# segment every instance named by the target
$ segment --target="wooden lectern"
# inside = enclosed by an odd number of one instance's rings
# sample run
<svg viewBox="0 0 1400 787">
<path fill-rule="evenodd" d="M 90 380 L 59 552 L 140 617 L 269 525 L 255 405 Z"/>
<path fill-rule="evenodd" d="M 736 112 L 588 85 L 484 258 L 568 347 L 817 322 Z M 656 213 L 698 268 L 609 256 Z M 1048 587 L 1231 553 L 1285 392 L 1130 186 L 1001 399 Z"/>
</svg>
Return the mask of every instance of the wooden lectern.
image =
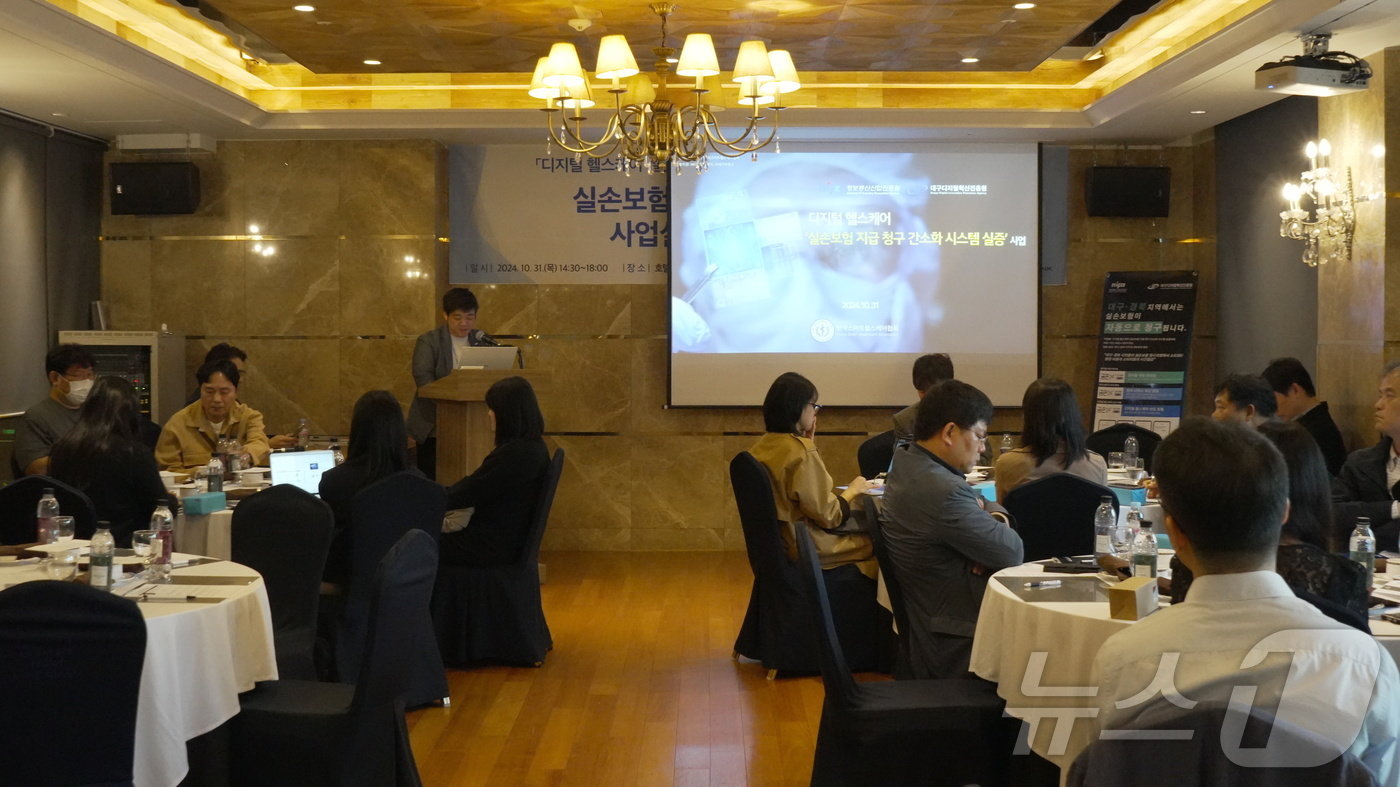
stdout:
<svg viewBox="0 0 1400 787">
<path fill-rule="evenodd" d="M 548 372 L 517 370 L 456 369 L 447 376 L 419 388 L 418 395 L 436 401 L 437 481 L 449 486 L 475 470 L 494 447 L 494 439 L 484 398 L 489 387 L 499 380 L 514 376 L 526 378 L 539 394 L 549 378 Z"/>
</svg>

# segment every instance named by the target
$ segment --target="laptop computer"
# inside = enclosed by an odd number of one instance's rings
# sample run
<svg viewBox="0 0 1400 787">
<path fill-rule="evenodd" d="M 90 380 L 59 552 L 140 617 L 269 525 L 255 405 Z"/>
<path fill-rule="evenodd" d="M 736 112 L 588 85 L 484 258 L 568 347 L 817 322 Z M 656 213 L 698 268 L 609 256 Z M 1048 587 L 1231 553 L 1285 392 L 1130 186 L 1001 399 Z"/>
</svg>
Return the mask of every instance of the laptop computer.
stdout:
<svg viewBox="0 0 1400 787">
<path fill-rule="evenodd" d="M 510 370 L 515 364 L 518 348 L 511 346 L 477 346 L 464 348 L 457 352 L 457 368 L 479 368 L 495 370 Z"/>
<path fill-rule="evenodd" d="M 330 449 L 293 452 L 278 452 L 270 454 L 270 481 L 272 485 L 292 484 L 314 495 L 318 495 L 321 476 L 325 471 L 335 466 L 334 455 Z"/>
</svg>

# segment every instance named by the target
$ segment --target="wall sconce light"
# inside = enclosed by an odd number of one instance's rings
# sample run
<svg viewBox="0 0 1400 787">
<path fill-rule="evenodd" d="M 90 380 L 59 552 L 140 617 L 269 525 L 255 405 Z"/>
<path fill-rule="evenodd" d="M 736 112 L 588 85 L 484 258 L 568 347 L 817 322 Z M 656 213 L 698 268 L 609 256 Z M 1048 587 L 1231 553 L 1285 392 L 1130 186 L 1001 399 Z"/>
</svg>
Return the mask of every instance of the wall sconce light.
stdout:
<svg viewBox="0 0 1400 787">
<path fill-rule="evenodd" d="M 1350 167 L 1343 167 L 1335 174 L 1330 163 L 1331 146 L 1327 139 L 1316 142 L 1309 141 L 1305 151 L 1310 161 L 1310 169 L 1301 172 L 1299 184 L 1288 183 L 1284 186 L 1283 195 L 1289 207 L 1281 213 L 1280 235 L 1284 237 L 1304 242 L 1303 263 L 1313 267 L 1323 263 L 1350 259 L 1355 226 L 1354 199 Z M 1309 206 L 1306 210 L 1302 203 L 1306 199 Z"/>
</svg>

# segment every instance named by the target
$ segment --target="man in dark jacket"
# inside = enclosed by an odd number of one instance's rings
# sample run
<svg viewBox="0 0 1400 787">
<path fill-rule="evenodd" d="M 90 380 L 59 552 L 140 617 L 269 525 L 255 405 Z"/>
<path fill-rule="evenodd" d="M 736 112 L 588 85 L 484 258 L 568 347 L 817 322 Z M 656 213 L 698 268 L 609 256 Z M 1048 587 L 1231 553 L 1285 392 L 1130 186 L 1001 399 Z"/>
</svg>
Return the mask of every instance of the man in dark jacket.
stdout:
<svg viewBox="0 0 1400 787">
<path fill-rule="evenodd" d="M 1395 449 L 1400 436 L 1400 360 L 1387 365 L 1381 376 L 1379 394 L 1374 406 L 1376 425 L 1382 436 L 1378 444 L 1349 454 L 1333 486 L 1336 526 L 1343 536 L 1352 529 L 1358 516 L 1369 516 L 1379 549 L 1397 550 L 1397 534 L 1400 530 L 1400 493 L 1400 457 Z"/>
<path fill-rule="evenodd" d="M 1347 455 L 1342 436 L 1330 414 L 1327 402 L 1319 400 L 1310 374 L 1297 358 L 1285 357 L 1272 360 L 1261 374 L 1273 389 L 1277 404 L 1277 417 L 1296 422 L 1311 434 L 1321 450 L 1329 473 L 1334 477 L 1338 474 Z"/>
</svg>

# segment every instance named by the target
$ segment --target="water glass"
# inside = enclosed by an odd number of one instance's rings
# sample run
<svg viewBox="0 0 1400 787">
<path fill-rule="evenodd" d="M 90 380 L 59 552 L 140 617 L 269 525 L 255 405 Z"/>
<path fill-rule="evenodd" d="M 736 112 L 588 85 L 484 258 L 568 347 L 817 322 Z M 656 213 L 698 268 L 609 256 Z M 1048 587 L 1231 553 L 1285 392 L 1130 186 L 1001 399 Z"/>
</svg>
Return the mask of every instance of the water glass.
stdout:
<svg viewBox="0 0 1400 787">
<path fill-rule="evenodd" d="M 141 557 L 144 569 L 141 578 L 148 582 L 159 581 L 158 567 L 153 563 L 160 554 L 163 547 L 162 543 L 161 532 L 154 530 L 138 530 L 133 533 L 132 540 L 133 551 L 136 556 Z"/>
<path fill-rule="evenodd" d="M 78 564 L 77 550 L 52 551 L 44 562 L 47 575 L 52 579 L 62 581 L 69 581 L 76 575 Z"/>
<path fill-rule="evenodd" d="M 1119 525 L 1112 530 L 1110 538 L 1113 552 L 1116 556 L 1131 559 L 1133 543 L 1137 534 L 1134 529 L 1125 525 Z"/>
<path fill-rule="evenodd" d="M 1109 452 L 1107 459 L 1107 465 L 1109 469 L 1120 469 L 1124 467 L 1124 453 L 1120 451 L 1118 452 Z"/>
<path fill-rule="evenodd" d="M 75 528 L 75 518 L 72 516 L 60 516 L 52 518 L 52 523 L 53 531 L 56 541 L 61 543 L 70 541 L 74 538 Z"/>
<path fill-rule="evenodd" d="M 1139 483 L 1146 477 L 1146 473 L 1143 463 L 1143 459 L 1139 457 L 1129 459 L 1125 459 L 1124 467 L 1130 480 L 1135 483 Z"/>
</svg>

